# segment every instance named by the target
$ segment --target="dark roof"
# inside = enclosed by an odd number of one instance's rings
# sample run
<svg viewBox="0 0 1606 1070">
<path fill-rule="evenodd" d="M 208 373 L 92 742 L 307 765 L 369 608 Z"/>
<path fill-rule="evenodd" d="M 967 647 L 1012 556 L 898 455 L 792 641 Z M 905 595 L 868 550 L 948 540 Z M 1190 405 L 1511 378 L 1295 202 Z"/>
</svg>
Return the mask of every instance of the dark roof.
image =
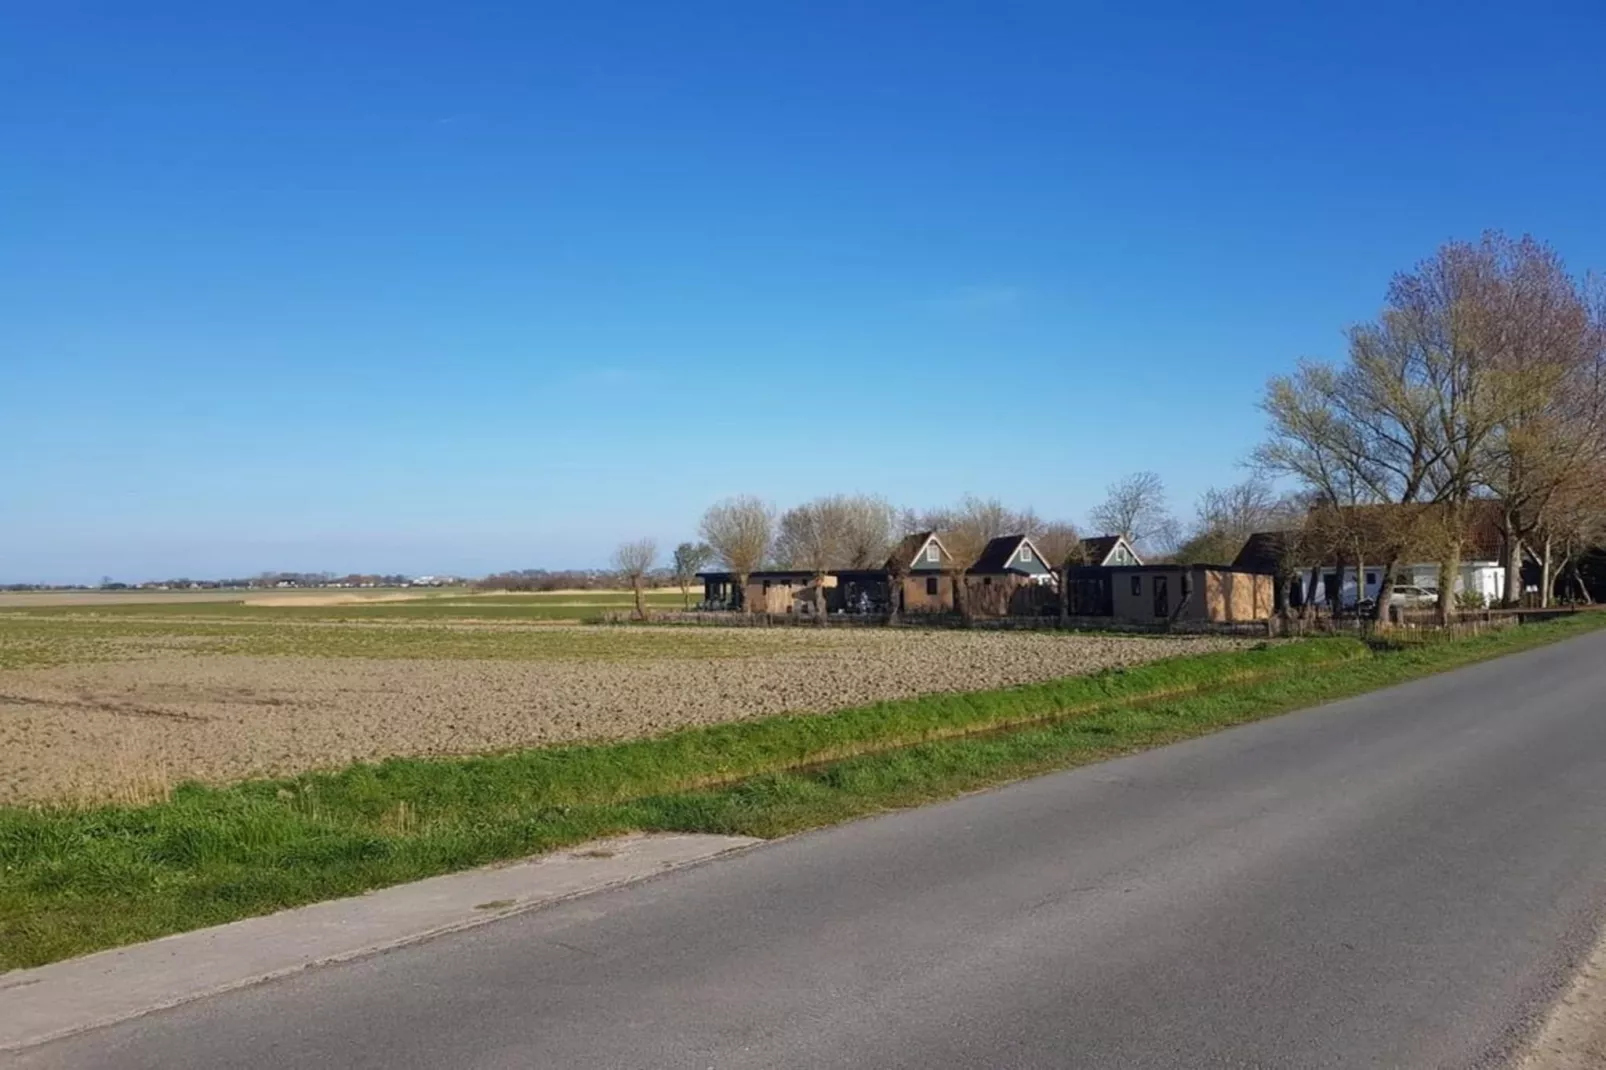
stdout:
<svg viewBox="0 0 1606 1070">
<path fill-rule="evenodd" d="M 889 571 L 897 570 L 901 571 L 910 569 L 927 542 L 934 537 L 935 532 L 928 530 L 907 535 L 896 545 L 889 556 L 885 568 Z M 946 561 L 949 557 L 939 538 L 938 543 L 941 554 Z"/>
<path fill-rule="evenodd" d="M 997 537 L 989 541 L 975 562 L 967 571 L 972 574 L 999 573 L 1010 571 L 1008 564 L 1027 537 L 1024 533 Z"/>
<path fill-rule="evenodd" d="M 1219 573 L 1258 573 L 1258 570 L 1220 564 L 1194 563 L 1162 563 L 1158 564 L 1104 566 L 1083 566 L 1073 567 L 1070 571 L 1073 580 L 1106 576 L 1118 573 L 1124 574 L 1145 573 L 1170 573 L 1199 571 Z"/>
<path fill-rule="evenodd" d="M 1101 565 L 1121 544 L 1126 543 L 1128 552 L 1141 564 L 1142 560 L 1136 549 L 1126 537 L 1121 535 L 1104 535 L 1080 539 L 1085 563 L 1091 565 Z"/>
<path fill-rule="evenodd" d="M 1086 563 L 1092 565 L 1101 564 L 1114 550 L 1121 540 L 1121 536 L 1115 535 L 1082 538 L 1081 541 Z"/>
<path fill-rule="evenodd" d="M 1281 564 L 1297 567 L 1331 563 L 1335 554 L 1320 531 L 1333 523 L 1351 533 L 1363 561 L 1380 561 L 1390 555 L 1386 547 L 1399 536 L 1390 533 L 1398 530 L 1401 520 L 1415 520 L 1423 533 L 1431 533 L 1436 514 L 1442 515 L 1443 506 L 1381 504 L 1345 507 L 1334 510 L 1311 510 L 1306 529 L 1256 533 L 1250 536 L 1234 560 L 1234 566 L 1264 572 L 1276 572 Z M 1498 561 L 1503 554 L 1502 519 L 1500 503 L 1487 498 L 1468 502 L 1461 556 L 1466 561 Z M 1416 539 L 1409 538 L 1401 557 L 1403 561 L 1435 559 L 1437 555 L 1424 534 Z M 1315 532 L 1315 543 L 1301 546 L 1301 534 Z"/>
<path fill-rule="evenodd" d="M 1291 533 L 1278 531 L 1251 534 L 1231 564 L 1233 568 L 1266 573 L 1276 573 L 1286 553 Z"/>
</svg>

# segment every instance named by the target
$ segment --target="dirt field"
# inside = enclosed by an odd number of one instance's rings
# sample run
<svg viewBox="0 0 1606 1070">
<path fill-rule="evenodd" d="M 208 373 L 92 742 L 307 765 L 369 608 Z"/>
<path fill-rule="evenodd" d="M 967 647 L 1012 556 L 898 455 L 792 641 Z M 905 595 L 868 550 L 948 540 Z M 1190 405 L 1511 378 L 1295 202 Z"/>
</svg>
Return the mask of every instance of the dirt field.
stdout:
<svg viewBox="0 0 1606 1070">
<path fill-rule="evenodd" d="M 186 778 L 218 781 L 328 767 L 392 755 L 457 754 L 569 741 L 620 738 L 786 711 L 826 711 L 869 701 L 942 691 L 984 689 L 1241 644 L 1224 638 L 1126 638 L 1019 633 L 716 629 L 317 624 L 266 627 L 252 623 L 46 618 L 0 617 L 0 684 L 0 802 L 70 798 L 136 798 Z"/>
</svg>

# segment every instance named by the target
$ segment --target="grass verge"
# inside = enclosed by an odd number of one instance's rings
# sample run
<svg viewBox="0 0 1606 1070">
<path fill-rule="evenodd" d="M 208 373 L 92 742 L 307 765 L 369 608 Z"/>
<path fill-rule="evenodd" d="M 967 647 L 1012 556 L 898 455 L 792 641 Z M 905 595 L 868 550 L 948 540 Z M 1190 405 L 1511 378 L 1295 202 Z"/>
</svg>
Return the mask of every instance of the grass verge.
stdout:
<svg viewBox="0 0 1606 1070">
<path fill-rule="evenodd" d="M 1208 654 L 1000 691 L 923 697 L 813 716 L 787 716 L 687 730 L 655 739 L 447 760 L 395 760 L 328 773 L 217 788 L 183 784 L 164 802 L 139 807 L 0 808 L 0 969 L 31 966 L 86 952 L 633 830 L 707 832 L 775 836 L 1143 749 L 1568 637 L 1606 624 L 1606 615 L 1592 614 L 1449 642 L 1379 650 L 1348 639 L 1318 640 L 1240 652 Z"/>
</svg>

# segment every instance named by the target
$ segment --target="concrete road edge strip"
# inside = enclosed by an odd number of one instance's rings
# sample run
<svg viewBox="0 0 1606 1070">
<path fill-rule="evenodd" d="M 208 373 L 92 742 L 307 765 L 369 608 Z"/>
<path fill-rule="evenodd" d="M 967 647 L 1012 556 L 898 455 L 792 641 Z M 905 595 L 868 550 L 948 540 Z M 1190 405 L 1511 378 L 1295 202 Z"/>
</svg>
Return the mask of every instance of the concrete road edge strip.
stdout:
<svg viewBox="0 0 1606 1070">
<path fill-rule="evenodd" d="M 14 1051 L 314 967 L 347 961 L 489 922 L 566 899 L 658 875 L 764 842 L 753 838 L 707 835 L 632 835 L 589 843 L 539 858 L 451 874 L 106 951 L 37 968 L 0 974 L 0 1052 Z"/>
</svg>

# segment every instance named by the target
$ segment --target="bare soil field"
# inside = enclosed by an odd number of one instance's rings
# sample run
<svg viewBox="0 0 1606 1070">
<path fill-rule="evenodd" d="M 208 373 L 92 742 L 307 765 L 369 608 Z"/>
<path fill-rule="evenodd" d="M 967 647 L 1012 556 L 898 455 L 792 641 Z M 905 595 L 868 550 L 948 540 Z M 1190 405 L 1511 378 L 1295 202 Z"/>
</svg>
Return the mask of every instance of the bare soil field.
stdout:
<svg viewBox="0 0 1606 1070">
<path fill-rule="evenodd" d="M 69 654 L 0 668 L 0 802 L 63 799 L 137 799 L 187 778 L 215 782 L 333 767 L 386 756 L 463 754 L 556 743 L 652 735 L 687 726 L 794 711 L 823 712 L 879 700 L 937 692 L 994 688 L 1248 644 L 1221 637 L 1156 638 L 1007 633 L 851 630 L 532 627 L 525 628 L 292 626 L 271 629 L 217 624 L 191 635 L 177 622 L 156 630 L 143 621 L 120 625 L 38 622 L 37 649 Z"/>
</svg>

